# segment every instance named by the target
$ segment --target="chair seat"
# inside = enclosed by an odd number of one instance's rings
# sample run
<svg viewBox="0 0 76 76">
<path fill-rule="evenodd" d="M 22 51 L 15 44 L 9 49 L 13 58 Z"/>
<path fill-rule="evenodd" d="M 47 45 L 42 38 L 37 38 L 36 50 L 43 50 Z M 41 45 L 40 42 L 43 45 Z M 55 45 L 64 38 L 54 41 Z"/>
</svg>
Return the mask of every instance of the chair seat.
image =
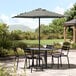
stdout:
<svg viewBox="0 0 76 76">
<path fill-rule="evenodd" d="M 39 59 L 39 56 L 38 55 L 30 56 L 32 55 L 27 55 L 26 58 L 31 59 Z M 41 59 L 42 59 L 41 55 L 40 58 Z"/>
<path fill-rule="evenodd" d="M 68 55 L 62 54 L 60 55 L 63 57 Z"/>
<path fill-rule="evenodd" d="M 64 56 L 68 56 L 63 53 L 54 53 L 56 54 L 52 54 L 52 56 L 57 57 Z"/>
<path fill-rule="evenodd" d="M 55 53 L 51 55 L 54 57 L 60 57 L 61 55 L 61 53 Z"/>
</svg>

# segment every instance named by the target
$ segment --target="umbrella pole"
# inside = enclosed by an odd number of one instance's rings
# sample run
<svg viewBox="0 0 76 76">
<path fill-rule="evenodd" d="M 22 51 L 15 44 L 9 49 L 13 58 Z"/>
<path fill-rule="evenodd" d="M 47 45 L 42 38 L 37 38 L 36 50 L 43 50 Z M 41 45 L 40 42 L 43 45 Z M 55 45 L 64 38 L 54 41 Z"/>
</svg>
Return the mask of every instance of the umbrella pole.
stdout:
<svg viewBox="0 0 76 76">
<path fill-rule="evenodd" d="M 39 67 L 40 65 L 40 17 L 39 19 Z"/>
</svg>

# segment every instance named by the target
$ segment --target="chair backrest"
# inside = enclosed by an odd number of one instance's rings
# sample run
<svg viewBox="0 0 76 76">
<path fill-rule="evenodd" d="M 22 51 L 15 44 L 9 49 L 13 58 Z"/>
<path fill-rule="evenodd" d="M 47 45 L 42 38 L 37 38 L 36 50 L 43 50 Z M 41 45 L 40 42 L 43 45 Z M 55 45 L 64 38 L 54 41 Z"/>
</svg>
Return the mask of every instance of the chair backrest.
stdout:
<svg viewBox="0 0 76 76">
<path fill-rule="evenodd" d="M 54 49 L 54 45 L 46 45 L 46 48 Z"/>
<path fill-rule="evenodd" d="M 22 48 L 24 51 L 25 55 L 31 55 L 33 53 L 29 50 L 31 49 Z"/>
<path fill-rule="evenodd" d="M 62 51 L 63 53 L 64 51 L 64 54 L 68 55 L 70 47 L 70 42 L 63 42 Z"/>
<path fill-rule="evenodd" d="M 51 50 L 47 52 L 50 53 L 52 54 L 55 48 L 54 49 L 54 45 L 47 45 L 46 48 L 50 48 Z"/>
<path fill-rule="evenodd" d="M 61 53 L 63 54 L 64 52 L 64 55 L 68 55 L 70 47 L 69 46 L 65 46 L 63 45 L 61 49 Z"/>
</svg>

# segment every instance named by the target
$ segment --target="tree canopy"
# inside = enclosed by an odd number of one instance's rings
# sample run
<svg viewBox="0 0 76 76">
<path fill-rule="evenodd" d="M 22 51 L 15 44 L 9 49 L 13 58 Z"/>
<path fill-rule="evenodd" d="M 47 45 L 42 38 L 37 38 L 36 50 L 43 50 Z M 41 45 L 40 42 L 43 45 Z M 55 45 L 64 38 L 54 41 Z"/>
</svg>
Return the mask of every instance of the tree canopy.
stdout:
<svg viewBox="0 0 76 76">
<path fill-rule="evenodd" d="M 76 3 L 75 3 L 72 8 L 68 9 L 65 13 L 65 14 L 67 17 L 67 21 L 71 20 L 72 19 L 76 18 Z"/>
<path fill-rule="evenodd" d="M 59 19 L 55 19 L 52 21 L 53 22 L 49 24 L 51 34 L 52 33 L 55 33 L 58 34 L 56 33 L 63 34 L 63 23 L 65 22 L 65 18 L 61 18 Z"/>
</svg>

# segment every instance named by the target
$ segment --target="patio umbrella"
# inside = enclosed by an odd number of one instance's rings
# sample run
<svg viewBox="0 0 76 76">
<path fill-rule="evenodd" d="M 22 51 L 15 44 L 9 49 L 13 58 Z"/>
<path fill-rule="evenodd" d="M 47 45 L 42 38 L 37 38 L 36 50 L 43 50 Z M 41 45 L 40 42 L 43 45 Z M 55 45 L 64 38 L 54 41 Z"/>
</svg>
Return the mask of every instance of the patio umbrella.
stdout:
<svg viewBox="0 0 76 76">
<path fill-rule="evenodd" d="M 12 17 L 15 18 L 38 18 L 39 20 L 39 58 L 40 56 L 40 18 L 58 18 L 65 17 L 63 15 L 49 11 L 45 9 L 39 8 L 28 12 L 20 13 L 19 15 Z"/>
</svg>

